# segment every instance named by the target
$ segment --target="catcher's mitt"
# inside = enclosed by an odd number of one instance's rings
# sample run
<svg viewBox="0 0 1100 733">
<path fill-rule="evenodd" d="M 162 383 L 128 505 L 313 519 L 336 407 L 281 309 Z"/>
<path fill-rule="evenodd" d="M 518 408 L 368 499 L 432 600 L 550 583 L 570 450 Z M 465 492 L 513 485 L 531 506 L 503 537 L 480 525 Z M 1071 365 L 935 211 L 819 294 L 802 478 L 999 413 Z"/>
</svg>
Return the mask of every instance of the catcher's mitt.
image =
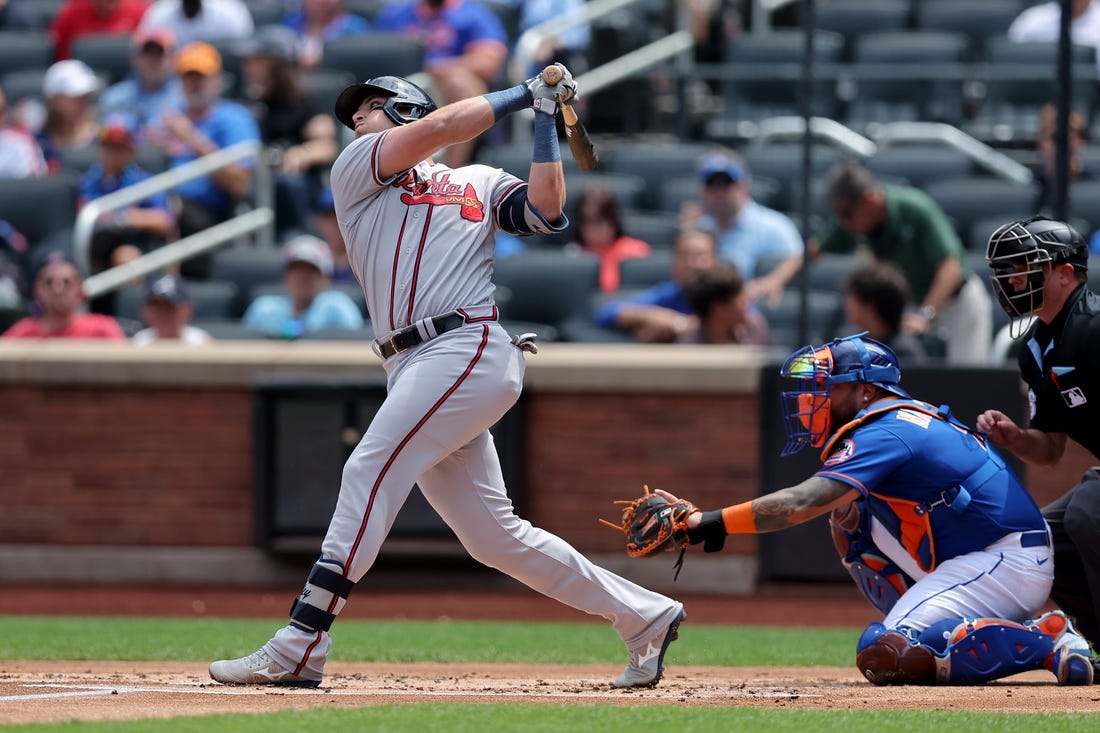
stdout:
<svg viewBox="0 0 1100 733">
<path fill-rule="evenodd" d="M 626 547 L 627 554 L 632 557 L 648 557 L 664 551 L 680 550 L 681 554 L 675 566 L 677 577 L 683 560 L 683 552 L 690 543 L 687 519 L 691 514 L 700 511 L 694 504 L 683 499 L 670 502 L 660 495 L 650 492 L 648 486 L 644 486 L 645 492 L 643 496 L 633 500 L 614 502 L 623 506 L 621 521 L 617 524 L 600 518 L 600 522 L 614 529 L 622 531 L 627 536 Z"/>
</svg>

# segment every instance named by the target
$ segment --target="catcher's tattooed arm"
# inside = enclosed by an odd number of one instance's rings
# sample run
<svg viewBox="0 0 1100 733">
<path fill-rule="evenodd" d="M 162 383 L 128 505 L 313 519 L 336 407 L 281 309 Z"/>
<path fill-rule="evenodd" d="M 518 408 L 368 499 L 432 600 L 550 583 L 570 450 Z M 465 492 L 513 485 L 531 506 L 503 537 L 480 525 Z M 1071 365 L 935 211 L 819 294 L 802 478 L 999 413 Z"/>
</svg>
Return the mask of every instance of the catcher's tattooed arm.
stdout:
<svg viewBox="0 0 1100 733">
<path fill-rule="evenodd" d="M 686 519 L 692 543 L 714 540 L 728 534 L 770 532 L 798 525 L 858 498 L 859 492 L 848 484 L 821 476 L 812 476 L 797 485 L 779 490 L 750 501 L 716 510 L 692 514 Z M 674 502 L 676 497 L 658 489 L 658 492 Z"/>
</svg>

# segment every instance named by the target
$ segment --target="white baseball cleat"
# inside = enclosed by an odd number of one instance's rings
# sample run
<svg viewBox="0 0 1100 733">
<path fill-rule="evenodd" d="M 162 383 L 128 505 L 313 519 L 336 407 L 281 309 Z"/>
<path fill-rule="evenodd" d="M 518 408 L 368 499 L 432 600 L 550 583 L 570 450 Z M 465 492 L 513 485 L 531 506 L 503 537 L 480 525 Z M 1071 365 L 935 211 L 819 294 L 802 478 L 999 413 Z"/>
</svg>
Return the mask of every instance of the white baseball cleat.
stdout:
<svg viewBox="0 0 1100 733">
<path fill-rule="evenodd" d="M 212 662 L 209 667 L 210 676 L 216 681 L 227 684 L 292 686 L 293 687 L 317 687 L 322 679 L 309 679 L 296 675 L 280 666 L 268 653 L 265 647 L 254 653 L 242 658 Z"/>
<path fill-rule="evenodd" d="M 648 641 L 646 645 L 630 652 L 630 663 L 619 677 L 612 681 L 611 685 L 616 688 L 653 687 L 660 682 L 663 672 L 663 660 L 668 646 L 678 638 L 678 628 L 685 616 L 682 605 L 675 618 L 665 631 Z"/>
</svg>

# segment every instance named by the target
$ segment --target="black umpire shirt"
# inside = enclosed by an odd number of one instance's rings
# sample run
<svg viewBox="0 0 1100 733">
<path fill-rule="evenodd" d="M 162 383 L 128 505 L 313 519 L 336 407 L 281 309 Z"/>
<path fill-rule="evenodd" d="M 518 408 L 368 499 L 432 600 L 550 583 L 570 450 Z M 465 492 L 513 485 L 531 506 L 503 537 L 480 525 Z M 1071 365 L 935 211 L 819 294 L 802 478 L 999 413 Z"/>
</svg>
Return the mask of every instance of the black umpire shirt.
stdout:
<svg viewBox="0 0 1100 733">
<path fill-rule="evenodd" d="M 1086 284 L 1082 284 L 1068 300 L 1054 321 L 1048 325 L 1038 320 L 1026 336 L 1025 346 L 1019 353 L 1020 374 L 1028 385 L 1031 414 L 1030 426 L 1048 433 L 1062 432 L 1092 452 L 1094 456 L 1100 457 L 1100 374 L 1100 296 L 1089 290 Z"/>
</svg>

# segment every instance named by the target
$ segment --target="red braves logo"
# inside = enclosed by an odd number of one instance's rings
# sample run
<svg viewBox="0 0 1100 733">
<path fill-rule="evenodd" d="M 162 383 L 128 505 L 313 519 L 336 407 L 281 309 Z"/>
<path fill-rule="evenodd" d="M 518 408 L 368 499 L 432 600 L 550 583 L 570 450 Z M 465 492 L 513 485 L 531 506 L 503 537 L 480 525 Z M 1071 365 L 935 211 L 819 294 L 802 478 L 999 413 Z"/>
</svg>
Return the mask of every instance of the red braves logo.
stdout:
<svg viewBox="0 0 1100 733">
<path fill-rule="evenodd" d="M 842 463 L 854 456 L 855 448 L 853 441 L 849 438 L 845 438 L 835 450 L 830 455 L 824 463 L 825 466 L 830 466 Z"/>
<path fill-rule="evenodd" d="M 407 205 L 427 204 L 432 205 L 460 205 L 460 216 L 468 221 L 481 222 L 484 218 L 484 206 L 478 198 L 474 187 L 469 182 L 464 185 L 451 182 L 449 173 L 433 175 L 432 179 L 417 182 L 411 173 L 399 185 L 408 191 L 401 195 L 401 201 Z"/>
</svg>

